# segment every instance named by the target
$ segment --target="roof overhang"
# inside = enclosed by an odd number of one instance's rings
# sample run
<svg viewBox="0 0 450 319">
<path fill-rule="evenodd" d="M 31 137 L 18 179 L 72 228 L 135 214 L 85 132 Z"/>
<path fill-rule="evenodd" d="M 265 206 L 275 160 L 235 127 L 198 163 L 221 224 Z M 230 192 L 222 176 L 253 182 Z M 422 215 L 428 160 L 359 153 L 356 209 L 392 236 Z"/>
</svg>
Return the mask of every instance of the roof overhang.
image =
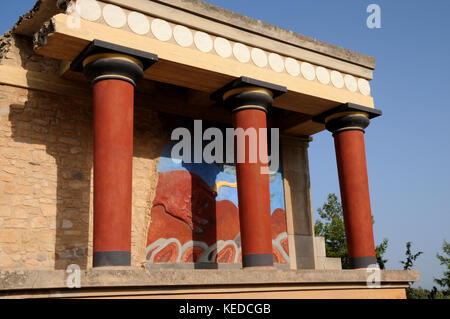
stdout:
<svg viewBox="0 0 450 319">
<path fill-rule="evenodd" d="M 323 124 L 312 122 L 312 117 L 345 103 L 352 103 L 371 108 L 375 107 L 369 85 L 375 65 L 373 58 L 285 30 L 223 9 L 198 0 L 106 0 L 102 1 L 86 0 L 71 1 L 64 13 L 58 13 L 57 9 L 50 9 L 52 3 L 56 7 L 56 0 L 41 0 L 41 6 L 30 19 L 16 25 L 16 32 L 28 35 L 34 31 L 34 49 L 39 54 L 64 61 L 61 75 L 66 78 L 76 78 L 68 66 L 94 39 L 105 41 L 133 49 L 156 54 L 160 61 L 145 72 L 144 79 L 183 87 L 204 93 L 208 96 L 231 81 L 244 76 L 286 87 L 288 92 L 274 101 L 274 107 L 302 114 L 298 123 L 292 124 L 291 133 L 308 135 L 323 130 Z M 49 18 L 47 22 L 42 22 L 44 18 Z"/>
</svg>

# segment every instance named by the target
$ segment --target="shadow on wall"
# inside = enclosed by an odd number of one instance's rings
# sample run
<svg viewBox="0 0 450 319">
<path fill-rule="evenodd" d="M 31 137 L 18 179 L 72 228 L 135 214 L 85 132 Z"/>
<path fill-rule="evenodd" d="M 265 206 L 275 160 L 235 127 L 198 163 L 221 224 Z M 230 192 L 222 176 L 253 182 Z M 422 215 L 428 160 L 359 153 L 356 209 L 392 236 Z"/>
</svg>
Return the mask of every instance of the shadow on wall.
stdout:
<svg viewBox="0 0 450 319">
<path fill-rule="evenodd" d="M 87 269 L 88 255 L 90 207 L 91 174 L 92 162 L 92 114 L 89 103 L 84 104 L 80 101 L 68 101 L 67 98 L 45 93 L 29 91 L 27 102 L 23 105 L 11 105 L 9 119 L 12 126 L 13 138 L 16 142 L 43 145 L 46 153 L 52 156 L 53 161 L 48 160 L 48 157 L 35 150 L 31 154 L 29 165 L 33 166 L 33 174 L 30 179 L 37 182 L 33 186 L 36 197 L 31 201 L 24 199 L 22 205 L 36 206 L 40 209 L 47 224 L 42 226 L 55 230 L 54 253 L 55 269 L 64 269 L 70 264 L 77 264 L 83 269 Z M 55 217 L 55 224 L 51 223 Z"/>
<path fill-rule="evenodd" d="M 9 120 L 11 124 L 12 138 L 15 142 L 25 143 L 24 149 L 28 150 L 24 159 L 27 167 L 22 173 L 24 183 L 33 188 L 32 196 L 21 196 L 18 204 L 31 209 L 37 215 L 41 214 L 39 229 L 25 229 L 32 236 L 32 232 L 51 233 L 55 234 L 54 244 L 45 245 L 41 240 L 38 252 L 54 253 L 54 269 L 64 269 L 71 264 L 78 264 L 82 270 L 89 268 L 93 256 L 88 256 L 88 251 L 92 252 L 92 196 L 93 186 L 92 176 L 93 154 L 93 116 L 92 101 L 89 96 L 74 98 L 36 91 L 28 91 L 27 101 L 24 105 L 18 104 L 10 105 Z M 135 108 L 134 145 L 134 158 L 156 159 L 161 151 L 155 145 L 155 123 L 156 114 L 148 108 Z M 59 62 L 37 56 L 27 47 L 19 50 L 23 68 L 47 73 L 58 72 Z M 42 60 L 50 65 L 46 70 L 39 70 Z M 145 230 L 142 241 L 145 246 Z M 52 243 L 52 239 L 48 238 L 47 242 Z M 145 208 L 147 214 L 149 209 Z"/>
</svg>

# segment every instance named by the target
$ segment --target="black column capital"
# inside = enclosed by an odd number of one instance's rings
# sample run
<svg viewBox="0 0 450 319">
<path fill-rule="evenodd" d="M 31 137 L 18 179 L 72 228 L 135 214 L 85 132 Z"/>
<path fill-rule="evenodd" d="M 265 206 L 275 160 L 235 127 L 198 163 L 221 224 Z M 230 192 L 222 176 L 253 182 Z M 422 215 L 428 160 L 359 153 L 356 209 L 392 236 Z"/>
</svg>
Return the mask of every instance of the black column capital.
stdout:
<svg viewBox="0 0 450 319">
<path fill-rule="evenodd" d="M 326 129 L 334 134 L 342 131 L 351 130 L 358 130 L 364 132 L 365 128 L 369 126 L 370 122 L 370 119 L 380 116 L 383 111 L 376 109 L 367 107 L 351 103 L 346 103 L 327 111 L 314 117 L 313 116 L 313 121 L 320 123 L 325 124 Z"/>
<path fill-rule="evenodd" d="M 224 103 L 234 112 L 246 109 L 258 109 L 267 112 L 273 103 L 273 99 L 287 92 L 287 88 L 285 87 L 262 81 L 246 77 L 240 77 L 226 85 L 212 94 L 210 99 Z"/>
<path fill-rule="evenodd" d="M 75 58 L 70 67 L 71 71 L 83 72 L 87 79 L 93 84 L 101 80 L 112 79 L 122 80 L 131 83 L 134 87 L 138 80 L 142 78 L 145 70 L 158 61 L 158 57 L 153 54 L 117 45 L 99 40 L 94 40 Z"/>
</svg>

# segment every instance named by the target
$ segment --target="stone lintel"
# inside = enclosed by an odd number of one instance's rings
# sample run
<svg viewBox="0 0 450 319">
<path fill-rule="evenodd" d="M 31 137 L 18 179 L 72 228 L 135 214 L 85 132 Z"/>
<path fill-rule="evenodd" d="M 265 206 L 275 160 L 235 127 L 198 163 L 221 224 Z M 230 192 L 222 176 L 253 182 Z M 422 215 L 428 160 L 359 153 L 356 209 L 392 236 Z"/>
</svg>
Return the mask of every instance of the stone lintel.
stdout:
<svg viewBox="0 0 450 319">
<path fill-rule="evenodd" d="M 325 285 L 366 284 L 369 273 L 365 269 L 357 270 L 324 270 L 320 271 L 314 270 L 236 270 L 171 270 L 167 269 L 159 270 L 149 270 L 133 268 L 127 269 L 119 268 L 109 268 L 81 270 L 81 288 L 100 288 L 113 287 L 117 288 L 142 287 L 152 288 L 162 286 L 167 287 L 210 286 L 225 285 L 229 286 L 250 285 L 287 285 L 296 284 L 300 285 L 319 284 Z M 65 270 L 15 270 L 13 271 L 0 271 L 0 296 L 16 290 L 59 289 L 67 289 L 67 279 L 69 275 Z M 420 279 L 418 271 L 381 270 L 381 285 L 407 285 Z"/>
</svg>

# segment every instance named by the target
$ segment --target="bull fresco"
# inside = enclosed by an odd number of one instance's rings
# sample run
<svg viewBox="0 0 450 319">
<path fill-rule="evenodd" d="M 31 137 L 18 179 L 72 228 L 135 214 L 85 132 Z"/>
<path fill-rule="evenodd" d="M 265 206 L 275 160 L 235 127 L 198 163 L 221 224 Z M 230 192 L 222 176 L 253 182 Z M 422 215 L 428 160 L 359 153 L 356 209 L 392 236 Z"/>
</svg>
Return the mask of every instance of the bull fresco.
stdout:
<svg viewBox="0 0 450 319">
<path fill-rule="evenodd" d="M 152 204 L 151 215 L 151 220 L 148 231 L 146 258 L 147 263 L 241 263 L 240 234 L 236 174 L 234 164 L 185 163 L 171 157 L 171 150 L 177 141 L 169 141 L 165 145 L 160 155 L 158 169 L 158 182 L 155 197 Z M 271 208 L 273 254 L 275 263 L 288 263 L 289 261 L 283 186 L 283 181 L 281 171 L 270 176 Z"/>
</svg>

